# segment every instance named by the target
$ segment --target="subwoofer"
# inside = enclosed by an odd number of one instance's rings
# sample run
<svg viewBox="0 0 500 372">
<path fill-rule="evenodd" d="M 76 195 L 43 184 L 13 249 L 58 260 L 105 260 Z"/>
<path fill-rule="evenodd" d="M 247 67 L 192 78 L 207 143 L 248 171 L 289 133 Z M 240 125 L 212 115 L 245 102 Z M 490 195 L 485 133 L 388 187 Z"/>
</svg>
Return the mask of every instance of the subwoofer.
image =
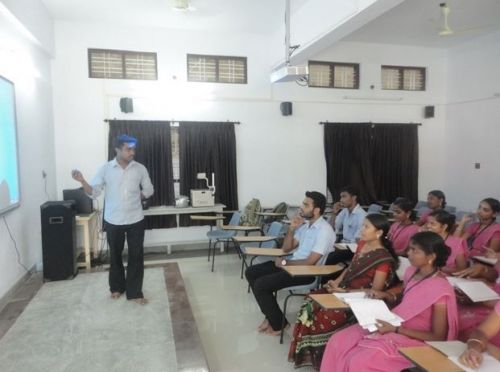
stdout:
<svg viewBox="0 0 500 372">
<path fill-rule="evenodd" d="M 43 271 L 44 279 L 51 280 L 62 280 L 74 277 L 77 273 L 76 229 L 75 217 L 76 213 L 75 204 L 73 201 L 50 201 L 41 205 L 42 250 L 43 258 Z"/>
</svg>

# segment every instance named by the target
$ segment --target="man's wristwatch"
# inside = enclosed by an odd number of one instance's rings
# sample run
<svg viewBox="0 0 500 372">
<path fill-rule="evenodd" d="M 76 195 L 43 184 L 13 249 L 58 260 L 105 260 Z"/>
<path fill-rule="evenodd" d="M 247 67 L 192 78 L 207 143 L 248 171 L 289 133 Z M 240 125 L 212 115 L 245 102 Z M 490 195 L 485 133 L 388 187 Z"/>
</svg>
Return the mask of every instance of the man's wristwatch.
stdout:
<svg viewBox="0 0 500 372">
<path fill-rule="evenodd" d="M 281 262 L 281 264 L 282 266 L 286 266 L 287 262 L 284 258 Z"/>
</svg>

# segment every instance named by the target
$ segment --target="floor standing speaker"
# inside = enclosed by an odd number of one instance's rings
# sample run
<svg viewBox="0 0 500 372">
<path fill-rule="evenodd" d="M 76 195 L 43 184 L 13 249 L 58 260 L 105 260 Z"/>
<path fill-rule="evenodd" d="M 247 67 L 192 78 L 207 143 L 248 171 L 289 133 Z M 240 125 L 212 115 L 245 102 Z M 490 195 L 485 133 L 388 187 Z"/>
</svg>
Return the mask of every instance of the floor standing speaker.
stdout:
<svg viewBox="0 0 500 372">
<path fill-rule="evenodd" d="M 43 258 L 43 269 L 44 279 L 53 280 L 62 280 L 74 277 L 77 273 L 76 231 L 75 217 L 76 213 L 74 201 L 50 201 L 41 205 L 42 248 Z"/>
</svg>

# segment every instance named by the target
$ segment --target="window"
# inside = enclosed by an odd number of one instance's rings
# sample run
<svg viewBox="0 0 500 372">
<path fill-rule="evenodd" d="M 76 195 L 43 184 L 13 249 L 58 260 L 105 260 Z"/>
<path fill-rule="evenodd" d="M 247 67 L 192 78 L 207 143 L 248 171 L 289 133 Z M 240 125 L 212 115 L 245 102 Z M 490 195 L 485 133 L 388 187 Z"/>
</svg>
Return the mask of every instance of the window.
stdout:
<svg viewBox="0 0 500 372">
<path fill-rule="evenodd" d="M 311 87 L 339 88 L 348 89 L 359 89 L 359 64 L 351 63 L 323 62 L 319 61 L 309 61 L 309 71 L 308 86 Z"/>
<path fill-rule="evenodd" d="M 381 74 L 382 84 L 382 89 L 387 90 L 396 90 L 419 91 L 425 91 L 426 75 L 426 69 L 423 67 L 412 67 L 390 66 L 382 66 Z"/>
<path fill-rule="evenodd" d="M 187 54 L 187 65 L 188 81 L 193 82 L 209 82 L 220 83 L 243 84 L 247 84 L 247 57 L 215 56 L 201 55 Z"/>
<path fill-rule="evenodd" d="M 93 49 L 88 49 L 89 71 L 89 78 L 119 79 L 148 80 L 157 80 L 157 57 L 156 53 L 144 52 L 138 52 L 115 50 Z"/>
</svg>

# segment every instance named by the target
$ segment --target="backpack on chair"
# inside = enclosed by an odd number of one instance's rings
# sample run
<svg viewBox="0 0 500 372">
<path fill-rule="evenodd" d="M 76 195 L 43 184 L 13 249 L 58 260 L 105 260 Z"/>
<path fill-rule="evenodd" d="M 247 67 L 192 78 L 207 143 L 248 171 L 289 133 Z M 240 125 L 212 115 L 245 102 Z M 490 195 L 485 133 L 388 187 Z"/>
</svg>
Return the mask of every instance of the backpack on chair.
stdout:
<svg viewBox="0 0 500 372">
<path fill-rule="evenodd" d="M 240 221 L 242 226 L 258 226 L 259 224 L 260 217 L 255 213 L 261 211 L 261 205 L 259 199 L 253 198 L 245 207 Z"/>
</svg>

